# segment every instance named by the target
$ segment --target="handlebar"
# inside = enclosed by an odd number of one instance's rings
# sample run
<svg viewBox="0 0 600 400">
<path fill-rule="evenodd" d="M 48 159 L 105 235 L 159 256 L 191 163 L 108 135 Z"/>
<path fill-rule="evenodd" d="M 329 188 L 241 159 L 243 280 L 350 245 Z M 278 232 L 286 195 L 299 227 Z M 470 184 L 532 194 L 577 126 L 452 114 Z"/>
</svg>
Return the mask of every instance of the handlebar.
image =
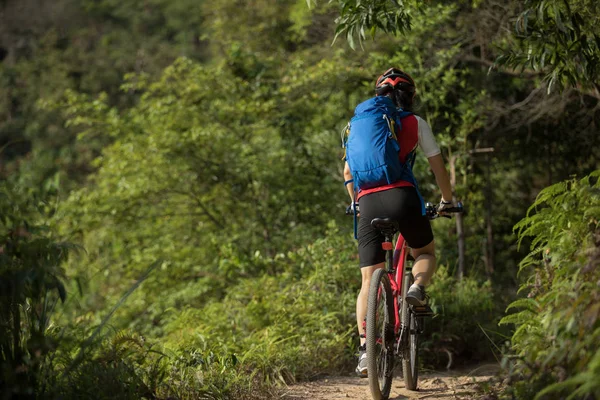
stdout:
<svg viewBox="0 0 600 400">
<path fill-rule="evenodd" d="M 451 218 L 451 215 L 442 215 L 437 212 L 438 206 L 428 202 L 426 205 L 426 216 L 430 219 L 435 219 L 441 217 Z M 447 208 L 442 211 L 445 213 L 464 213 L 464 208 L 462 203 L 458 202 L 456 206 L 454 207 Z"/>
<path fill-rule="evenodd" d="M 426 209 L 426 216 L 430 219 L 435 219 L 441 217 L 451 218 L 451 215 L 440 215 L 437 210 L 438 206 L 432 203 L 428 202 L 425 207 Z M 447 208 L 442 211 L 445 213 L 464 213 L 464 208 L 462 203 L 458 202 L 456 206 L 454 207 Z M 354 208 L 349 206 L 346 210 L 345 215 L 354 215 Z"/>
</svg>

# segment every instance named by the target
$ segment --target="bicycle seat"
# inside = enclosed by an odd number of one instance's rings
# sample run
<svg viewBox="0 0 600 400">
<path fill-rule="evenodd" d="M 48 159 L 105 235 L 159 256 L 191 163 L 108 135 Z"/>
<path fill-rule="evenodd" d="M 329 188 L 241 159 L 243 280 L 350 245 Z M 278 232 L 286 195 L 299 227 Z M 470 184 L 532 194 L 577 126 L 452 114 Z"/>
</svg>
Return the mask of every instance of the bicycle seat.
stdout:
<svg viewBox="0 0 600 400">
<path fill-rule="evenodd" d="M 386 234 L 392 236 L 399 231 L 399 227 L 397 222 L 392 220 L 389 218 L 374 218 L 371 222 L 372 226 L 380 231 L 385 235 Z"/>
</svg>

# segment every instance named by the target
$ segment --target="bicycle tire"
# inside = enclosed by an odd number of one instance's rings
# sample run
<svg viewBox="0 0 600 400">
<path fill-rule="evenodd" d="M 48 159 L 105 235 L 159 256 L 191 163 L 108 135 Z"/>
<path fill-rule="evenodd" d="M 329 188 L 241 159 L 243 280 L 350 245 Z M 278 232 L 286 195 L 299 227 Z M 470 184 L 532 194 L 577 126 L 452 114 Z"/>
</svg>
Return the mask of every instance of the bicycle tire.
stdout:
<svg viewBox="0 0 600 400">
<path fill-rule="evenodd" d="M 391 288 L 387 272 L 383 269 L 378 269 L 373 273 L 369 289 L 367 316 L 366 320 L 367 366 L 370 390 L 374 400 L 386 400 L 389 396 L 393 377 L 394 361 L 394 308 Z"/>
<path fill-rule="evenodd" d="M 401 307 L 401 323 L 403 327 L 408 327 L 408 335 L 404 336 L 408 339 L 407 349 L 404 353 L 402 359 L 402 373 L 406 389 L 416 391 L 418 382 L 418 371 L 419 367 L 418 352 L 419 339 L 417 329 L 417 318 L 413 312 L 411 312 L 406 301 L 404 300 L 409 287 L 413 284 L 414 280 L 412 274 L 409 270 L 405 275 L 403 281 Z"/>
</svg>

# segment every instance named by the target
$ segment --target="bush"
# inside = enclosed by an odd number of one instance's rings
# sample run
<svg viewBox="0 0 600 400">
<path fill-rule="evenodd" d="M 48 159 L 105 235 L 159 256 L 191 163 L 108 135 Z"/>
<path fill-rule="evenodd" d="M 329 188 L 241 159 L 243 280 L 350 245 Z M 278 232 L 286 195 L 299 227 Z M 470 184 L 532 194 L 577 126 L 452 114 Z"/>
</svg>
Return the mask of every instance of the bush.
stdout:
<svg viewBox="0 0 600 400">
<path fill-rule="evenodd" d="M 582 179 L 562 182 L 544 189 L 539 195 L 527 215 L 515 228 L 519 231 L 521 240 L 527 237 L 532 237 L 531 253 L 521 262 L 520 273 L 525 279 L 519 291 L 527 296 L 512 303 L 507 310 L 519 310 L 503 318 L 501 324 L 514 324 L 516 329 L 512 338 L 512 345 L 515 355 L 506 361 L 513 383 L 510 392 L 518 399 L 587 399 L 593 396 L 600 397 L 600 353 L 598 349 L 600 336 L 600 237 L 600 170 Z"/>
<path fill-rule="evenodd" d="M 61 264 L 67 257 L 73 246 L 53 241 L 48 233 L 44 224 L 38 222 L 40 218 L 39 208 L 43 208 L 44 204 L 35 196 L 31 196 L 22 189 L 5 181 L 0 183 L 0 273 L 0 391 L 9 397 L 14 396 L 26 398 L 34 396 L 39 383 L 39 375 L 47 354 L 55 349 L 56 343 L 47 334 L 51 315 L 59 299 L 64 301 L 66 296 L 64 284 L 64 271 Z"/>
<path fill-rule="evenodd" d="M 495 303 L 491 283 L 487 281 L 482 283 L 471 277 L 466 277 L 461 280 L 456 280 L 445 266 L 439 266 L 428 290 L 431 297 L 431 306 L 435 313 L 430 323 L 426 323 L 426 333 L 423 337 L 421 352 L 423 360 L 426 366 L 438 368 L 442 366 L 450 367 L 455 364 L 466 363 L 487 358 L 493 354 L 490 348 L 493 344 L 489 340 L 486 331 L 492 329 L 498 322 L 489 316 L 498 314 L 494 313 Z"/>
<path fill-rule="evenodd" d="M 328 372 L 339 372 L 346 369 L 353 357 L 355 333 L 355 301 L 360 282 L 360 275 L 356 265 L 354 245 L 333 226 L 326 236 L 301 249 L 275 257 L 282 273 L 243 280 L 228 291 L 228 295 L 221 301 L 215 301 L 201 309 L 188 308 L 166 327 L 168 334 L 167 347 L 205 348 L 221 357 L 235 357 L 237 372 L 268 383 L 289 382 Z"/>
</svg>

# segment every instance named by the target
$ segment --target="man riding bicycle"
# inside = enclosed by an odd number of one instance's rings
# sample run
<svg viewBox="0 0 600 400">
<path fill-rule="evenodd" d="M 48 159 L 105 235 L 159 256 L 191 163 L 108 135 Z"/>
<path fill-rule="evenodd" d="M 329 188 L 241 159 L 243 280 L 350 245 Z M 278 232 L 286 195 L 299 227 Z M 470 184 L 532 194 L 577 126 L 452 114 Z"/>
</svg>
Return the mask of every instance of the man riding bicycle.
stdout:
<svg viewBox="0 0 600 400">
<path fill-rule="evenodd" d="M 451 186 L 441 153 L 430 128 L 426 121 L 411 112 L 401 114 L 401 129 L 389 128 L 397 131 L 392 134 L 399 144 L 400 150 L 397 155 L 405 170 L 401 178 L 393 182 L 355 191 L 352 170 L 347 159 L 344 171 L 345 184 L 353 203 L 350 207 L 360 211 L 357 235 L 362 284 L 357 300 L 356 308 L 358 331 L 360 336 L 359 359 L 356 371 L 360 376 L 367 377 L 367 371 L 364 321 L 367 311 L 368 290 L 373 272 L 385 266 L 385 252 L 382 247 L 383 234 L 370 225 L 373 218 L 386 217 L 398 222 L 400 232 L 412 249 L 412 255 L 415 260 L 412 270 L 415 283 L 409 288 L 406 299 L 409 304 L 417 306 L 425 304 L 425 288 L 434 272 L 436 263 L 433 233 L 428 219 L 423 213 L 424 205 L 412 172 L 412 167 L 417 147 L 421 148 L 428 160 L 442 195 L 438 210 L 442 215 L 445 208 L 453 207 Z M 416 90 L 414 81 L 408 74 L 399 69 L 390 68 L 377 79 L 375 90 L 377 97 L 386 97 L 392 101 L 394 106 L 405 112 L 411 111 Z"/>
</svg>

